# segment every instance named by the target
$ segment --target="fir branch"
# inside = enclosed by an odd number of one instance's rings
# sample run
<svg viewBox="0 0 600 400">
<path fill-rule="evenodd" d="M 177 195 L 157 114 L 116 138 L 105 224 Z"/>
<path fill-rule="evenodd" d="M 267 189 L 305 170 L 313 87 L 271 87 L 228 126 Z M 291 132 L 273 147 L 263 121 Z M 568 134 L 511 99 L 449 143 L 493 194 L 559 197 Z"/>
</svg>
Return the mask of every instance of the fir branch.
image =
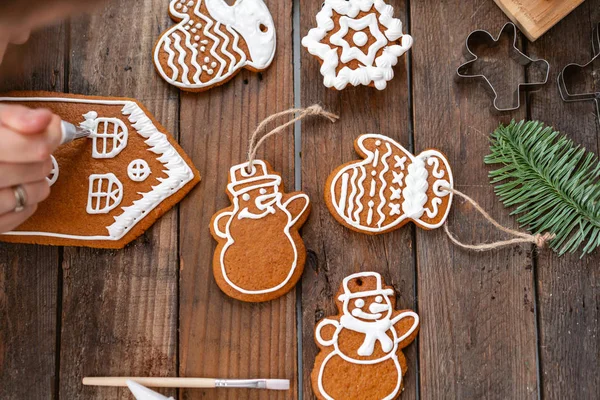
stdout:
<svg viewBox="0 0 600 400">
<path fill-rule="evenodd" d="M 485 157 L 485 164 L 503 164 L 500 168 L 491 172 L 489 176 L 501 201 L 508 207 L 516 206 L 511 215 L 519 214 L 518 223 L 535 234 L 549 232 L 557 235 L 550 243 L 551 248 L 561 254 L 576 251 L 585 243 L 582 256 L 590 253 L 600 246 L 600 164 L 597 157 L 558 132 L 538 121 L 522 121 L 516 124 L 513 120 L 509 126 L 500 125 L 492 134 L 490 148 L 491 154 Z"/>
</svg>

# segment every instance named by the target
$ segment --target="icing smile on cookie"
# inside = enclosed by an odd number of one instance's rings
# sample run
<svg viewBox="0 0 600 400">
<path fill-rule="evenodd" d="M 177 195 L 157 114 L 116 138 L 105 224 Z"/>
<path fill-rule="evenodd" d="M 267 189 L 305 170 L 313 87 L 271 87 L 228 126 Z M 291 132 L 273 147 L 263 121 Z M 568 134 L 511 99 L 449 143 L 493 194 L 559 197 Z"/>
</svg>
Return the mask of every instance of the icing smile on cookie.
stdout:
<svg viewBox="0 0 600 400">
<path fill-rule="evenodd" d="M 254 204 L 255 208 L 261 212 L 257 213 L 251 212 L 248 207 L 244 208 L 239 214 L 238 217 L 239 219 L 246 218 L 257 219 L 262 218 L 270 214 L 274 214 L 276 211 L 274 206 L 280 201 L 282 197 L 281 193 L 271 193 L 269 194 L 262 194 L 256 197 Z M 261 194 L 264 189 L 261 189 Z"/>
<path fill-rule="evenodd" d="M 389 311 L 391 307 L 387 304 L 380 304 L 383 300 L 382 296 L 377 296 L 374 302 L 370 304 L 368 308 L 369 312 L 366 312 L 362 310 L 366 302 L 362 299 L 357 299 L 354 304 L 355 308 L 350 313 L 355 317 L 360 318 L 366 320 L 378 320 L 383 316 L 382 312 Z"/>
</svg>

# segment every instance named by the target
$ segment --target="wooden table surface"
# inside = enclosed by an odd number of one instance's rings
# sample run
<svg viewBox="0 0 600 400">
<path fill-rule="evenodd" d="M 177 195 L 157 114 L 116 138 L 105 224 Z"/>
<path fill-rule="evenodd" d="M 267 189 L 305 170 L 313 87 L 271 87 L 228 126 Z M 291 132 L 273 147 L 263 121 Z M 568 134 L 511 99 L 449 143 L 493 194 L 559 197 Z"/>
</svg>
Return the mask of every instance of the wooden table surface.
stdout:
<svg viewBox="0 0 600 400">
<path fill-rule="evenodd" d="M 459 191 L 467 192 L 505 226 L 518 226 L 494 195 L 483 160 L 488 151 L 488 135 L 499 123 L 522 118 L 540 119 L 571 136 L 575 141 L 600 155 L 600 135 L 593 102 L 565 104 L 560 100 L 555 81 L 558 70 L 569 62 L 590 60 L 592 27 L 600 18 L 600 0 L 588 0 L 535 43 L 520 43 L 529 54 L 547 59 L 552 67 L 549 83 L 517 111 L 500 115 L 490 112 L 491 100 L 480 86 L 454 83 L 455 69 L 461 63 L 464 40 L 470 31 L 479 27 L 496 33 L 508 19 L 491 0 L 389 0 L 415 39 L 414 47 L 395 69 L 396 76 L 385 91 L 357 87 L 338 92 L 324 88 L 317 63 L 298 42 L 312 25 L 322 0 L 267 0 L 277 26 L 278 52 L 272 67 L 261 75 L 244 71 L 225 86 L 200 94 L 187 94 L 165 84 L 154 71 L 150 52 L 161 31 L 170 25 L 166 0 L 118 0 L 94 13 L 39 33 L 22 49 L 20 70 L 16 76 L 2 72 L 1 90 L 26 89 L 139 98 L 176 137 L 203 175 L 199 186 L 141 237 L 122 251 L 1 244 L 0 249 L 0 399 L 132 399 L 127 390 L 81 386 L 83 376 L 115 375 L 290 378 L 293 384 L 290 392 L 187 390 L 163 392 L 184 399 L 278 399 L 313 398 L 309 377 L 317 350 L 312 333 L 317 320 L 335 312 L 333 296 L 345 275 L 362 270 L 377 270 L 398 292 L 398 307 L 415 309 L 422 319 L 418 340 L 406 350 L 409 368 L 402 399 L 593 399 L 600 393 L 600 252 L 580 260 L 579 254 L 560 257 L 548 250 L 537 253 L 528 245 L 479 255 L 452 246 L 442 230 L 423 231 L 410 224 L 395 232 L 374 237 L 352 232 L 334 221 L 322 201 L 325 178 L 337 165 L 356 159 L 352 141 L 361 133 L 374 132 L 388 135 L 418 153 L 433 146 L 448 155 Z M 248 136 L 262 119 L 284 108 L 319 103 L 342 116 L 337 124 L 315 119 L 304 122 L 266 145 L 258 154 L 283 174 L 288 192 L 299 187 L 313 199 L 313 211 L 302 233 L 309 255 L 303 278 L 295 290 L 277 300 L 261 304 L 245 304 L 222 295 L 212 277 L 211 262 L 215 243 L 207 228 L 213 212 L 230 204 L 224 192 L 229 166 L 244 160 Z M 503 239 L 466 202 L 456 199 L 448 221 L 452 230 L 468 243 Z M 532 73 L 513 65 L 508 80 L 533 79 Z"/>
</svg>

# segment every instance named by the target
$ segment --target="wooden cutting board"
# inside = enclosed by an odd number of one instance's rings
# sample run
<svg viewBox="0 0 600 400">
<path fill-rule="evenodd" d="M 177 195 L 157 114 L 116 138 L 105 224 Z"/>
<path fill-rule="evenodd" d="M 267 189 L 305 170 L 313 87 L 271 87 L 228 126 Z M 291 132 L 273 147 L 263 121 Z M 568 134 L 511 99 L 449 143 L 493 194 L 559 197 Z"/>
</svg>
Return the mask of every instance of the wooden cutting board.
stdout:
<svg viewBox="0 0 600 400">
<path fill-rule="evenodd" d="M 536 40 L 553 26 L 567 15 L 585 0 L 494 0 L 496 3 L 519 28 L 526 36 L 532 42 Z"/>
</svg>

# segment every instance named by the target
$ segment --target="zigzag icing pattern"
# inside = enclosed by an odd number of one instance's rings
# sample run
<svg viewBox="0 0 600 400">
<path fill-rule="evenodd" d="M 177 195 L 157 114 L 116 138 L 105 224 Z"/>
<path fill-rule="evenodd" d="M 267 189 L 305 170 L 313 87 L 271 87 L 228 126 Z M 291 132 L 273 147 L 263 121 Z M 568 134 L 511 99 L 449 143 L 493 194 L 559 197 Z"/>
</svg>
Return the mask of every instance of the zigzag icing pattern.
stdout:
<svg viewBox="0 0 600 400">
<path fill-rule="evenodd" d="M 169 9 L 172 16 L 181 21 L 162 34 L 154 50 L 154 61 L 158 71 L 167 82 L 182 89 L 203 90 L 228 80 L 242 68 L 247 66 L 257 70 L 264 70 L 270 65 L 274 57 L 276 40 L 274 22 L 263 0 L 239 0 L 231 7 L 223 0 L 171 0 Z"/>
</svg>

